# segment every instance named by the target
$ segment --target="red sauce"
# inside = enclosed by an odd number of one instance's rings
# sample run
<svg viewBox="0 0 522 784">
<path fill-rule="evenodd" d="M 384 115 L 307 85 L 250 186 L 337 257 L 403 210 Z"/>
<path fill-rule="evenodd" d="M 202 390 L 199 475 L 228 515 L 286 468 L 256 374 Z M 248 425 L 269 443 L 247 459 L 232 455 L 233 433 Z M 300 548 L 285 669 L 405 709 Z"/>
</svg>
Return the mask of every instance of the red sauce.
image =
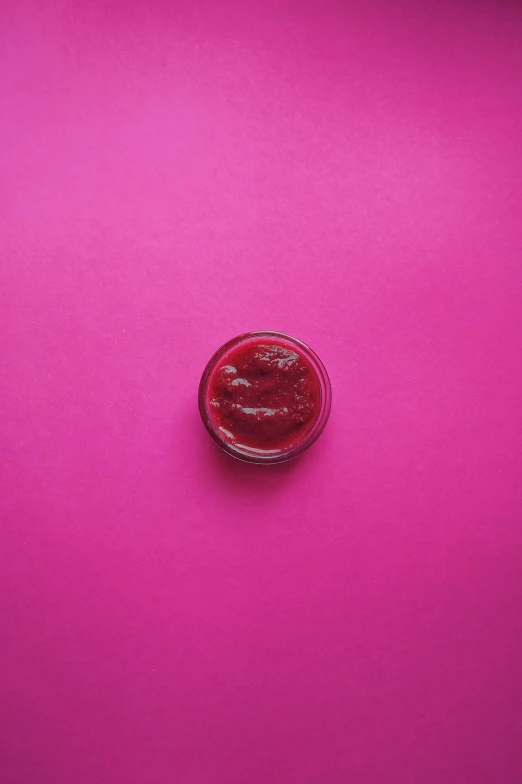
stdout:
<svg viewBox="0 0 522 784">
<path fill-rule="evenodd" d="M 251 340 L 237 346 L 227 353 L 212 374 L 209 385 L 209 410 L 214 423 L 226 439 L 232 443 L 262 450 L 285 449 L 297 443 L 308 431 L 316 419 L 320 405 L 320 392 L 316 374 L 303 355 L 298 353 L 293 345 L 264 340 Z"/>
</svg>

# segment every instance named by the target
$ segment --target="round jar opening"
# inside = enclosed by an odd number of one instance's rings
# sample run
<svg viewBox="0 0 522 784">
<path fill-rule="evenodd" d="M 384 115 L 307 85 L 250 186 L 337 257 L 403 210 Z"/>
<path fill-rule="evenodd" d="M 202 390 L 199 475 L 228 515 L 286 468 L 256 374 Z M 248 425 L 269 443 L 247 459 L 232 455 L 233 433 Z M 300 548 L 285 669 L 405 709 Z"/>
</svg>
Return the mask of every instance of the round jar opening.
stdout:
<svg viewBox="0 0 522 784">
<path fill-rule="evenodd" d="M 199 389 L 199 408 L 204 423 L 212 438 L 228 453 L 244 461 L 267 464 L 283 462 L 297 456 L 312 444 L 324 429 L 330 411 L 331 397 L 330 383 L 325 368 L 317 356 L 307 345 L 285 333 L 262 331 L 247 333 L 229 341 L 212 356 L 203 373 Z"/>
</svg>

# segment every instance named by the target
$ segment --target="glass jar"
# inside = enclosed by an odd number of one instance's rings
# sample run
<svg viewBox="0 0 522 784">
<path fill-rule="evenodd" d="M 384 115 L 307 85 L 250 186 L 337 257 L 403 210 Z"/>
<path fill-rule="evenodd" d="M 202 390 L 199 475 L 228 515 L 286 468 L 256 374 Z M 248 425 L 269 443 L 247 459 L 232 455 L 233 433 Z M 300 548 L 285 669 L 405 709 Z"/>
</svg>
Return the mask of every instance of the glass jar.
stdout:
<svg viewBox="0 0 522 784">
<path fill-rule="evenodd" d="M 325 367 L 317 355 L 302 341 L 280 332 L 270 331 L 257 331 L 243 334 L 230 340 L 215 352 L 204 369 L 199 386 L 198 403 L 202 420 L 211 437 L 229 455 L 247 462 L 267 465 L 284 462 L 301 454 L 316 441 L 327 423 L 331 406 L 331 386 Z"/>
</svg>

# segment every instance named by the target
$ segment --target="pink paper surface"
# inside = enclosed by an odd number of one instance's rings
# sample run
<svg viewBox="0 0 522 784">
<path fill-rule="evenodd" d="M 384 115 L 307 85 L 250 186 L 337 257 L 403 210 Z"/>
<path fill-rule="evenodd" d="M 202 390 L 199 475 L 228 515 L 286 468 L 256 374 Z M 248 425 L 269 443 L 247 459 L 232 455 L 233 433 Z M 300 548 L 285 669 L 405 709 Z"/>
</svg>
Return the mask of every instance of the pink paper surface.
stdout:
<svg viewBox="0 0 522 784">
<path fill-rule="evenodd" d="M 142 0 L 3 0 L 0 11 L 0 362 L 0 436 L 1 784 L 519 784 L 522 780 L 522 350 L 522 5 L 504 0 L 401 2 Z M 238 464 L 216 449 L 199 421 L 196 402 L 198 378 L 210 354 L 228 338 L 249 329 L 283 329 L 316 349 L 330 372 L 334 394 L 331 421 L 319 442 L 299 462 L 270 469 Z"/>
</svg>

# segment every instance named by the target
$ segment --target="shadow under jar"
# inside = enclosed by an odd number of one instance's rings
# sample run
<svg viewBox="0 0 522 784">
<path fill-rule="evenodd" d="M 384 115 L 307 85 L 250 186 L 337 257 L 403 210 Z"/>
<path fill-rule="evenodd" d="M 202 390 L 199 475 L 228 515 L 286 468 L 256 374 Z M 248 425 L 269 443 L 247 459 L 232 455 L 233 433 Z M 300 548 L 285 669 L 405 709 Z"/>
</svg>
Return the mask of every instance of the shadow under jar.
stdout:
<svg viewBox="0 0 522 784">
<path fill-rule="evenodd" d="M 276 464 L 292 459 L 306 450 L 321 434 L 329 417 L 331 402 L 331 386 L 325 367 L 319 358 L 307 345 L 295 338 L 280 332 L 261 331 L 246 333 L 230 340 L 215 352 L 207 364 L 200 381 L 198 399 L 200 413 L 204 424 L 210 435 L 225 452 L 243 461 L 261 464 Z"/>
</svg>

